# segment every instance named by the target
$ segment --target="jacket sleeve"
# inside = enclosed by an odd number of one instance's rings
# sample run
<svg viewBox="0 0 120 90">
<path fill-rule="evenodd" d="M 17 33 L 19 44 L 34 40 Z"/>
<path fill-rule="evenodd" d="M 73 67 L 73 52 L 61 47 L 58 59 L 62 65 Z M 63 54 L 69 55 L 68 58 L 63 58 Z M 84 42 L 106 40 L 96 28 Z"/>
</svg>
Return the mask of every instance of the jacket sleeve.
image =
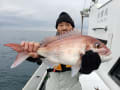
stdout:
<svg viewBox="0 0 120 90">
<path fill-rule="evenodd" d="M 39 65 L 43 64 L 42 63 L 42 60 L 41 59 L 45 57 L 42 56 L 37 57 L 39 58 L 35 58 L 29 57 L 25 60 L 36 63 Z"/>
<path fill-rule="evenodd" d="M 89 74 L 94 70 L 98 69 L 101 63 L 101 59 L 99 55 L 97 54 L 99 53 L 94 52 L 90 50 L 91 51 L 87 51 L 85 54 L 85 55 L 82 56 L 82 60 L 81 67 L 79 72 L 83 74 Z"/>
</svg>

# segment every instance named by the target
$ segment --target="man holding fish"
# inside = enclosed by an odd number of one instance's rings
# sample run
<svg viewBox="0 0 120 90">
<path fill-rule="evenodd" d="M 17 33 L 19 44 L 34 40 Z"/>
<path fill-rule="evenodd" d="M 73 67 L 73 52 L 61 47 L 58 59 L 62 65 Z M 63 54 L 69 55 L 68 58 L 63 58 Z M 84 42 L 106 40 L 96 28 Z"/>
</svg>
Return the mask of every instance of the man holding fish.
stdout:
<svg viewBox="0 0 120 90">
<path fill-rule="evenodd" d="M 75 28 L 74 22 L 70 16 L 65 12 L 62 12 L 59 16 L 56 22 L 56 27 L 57 31 L 56 36 L 48 38 L 44 40 L 40 43 L 36 42 L 24 42 L 26 41 L 21 42 L 21 45 L 13 44 L 6 44 L 5 46 L 11 47 L 12 48 L 18 52 L 18 55 L 16 59 L 17 59 L 15 63 L 13 63 L 12 68 L 15 67 L 23 61 L 25 61 L 22 59 L 26 59 L 29 61 L 36 62 L 39 64 L 40 64 L 45 61 L 48 61 L 52 63 L 53 65 L 53 67 L 48 69 L 48 75 L 49 77 L 44 86 L 45 86 L 44 90 L 82 90 L 81 87 L 79 80 L 79 74 L 88 74 L 95 70 L 100 66 L 101 60 L 100 56 L 109 56 L 111 53 L 109 49 L 101 42 L 98 40 L 94 38 L 89 36 L 81 35 L 81 33 L 77 32 L 74 31 L 74 26 Z M 71 74 L 72 72 L 72 76 Z"/>
</svg>

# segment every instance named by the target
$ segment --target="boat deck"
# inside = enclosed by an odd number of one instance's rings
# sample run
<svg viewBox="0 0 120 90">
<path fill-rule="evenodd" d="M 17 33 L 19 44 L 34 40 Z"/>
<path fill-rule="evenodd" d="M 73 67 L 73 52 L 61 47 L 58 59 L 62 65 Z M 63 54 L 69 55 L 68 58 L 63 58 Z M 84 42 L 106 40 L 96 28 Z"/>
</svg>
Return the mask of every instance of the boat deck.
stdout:
<svg viewBox="0 0 120 90">
<path fill-rule="evenodd" d="M 99 77 L 97 73 L 94 72 L 89 75 L 80 75 L 79 80 L 82 86 L 82 90 L 110 90 L 100 77 Z M 47 65 L 42 64 L 42 65 L 38 67 L 38 68 L 26 84 L 22 90 L 39 90 L 41 86 L 43 81 L 44 81 L 45 76 L 47 75 L 46 66 Z"/>
<path fill-rule="evenodd" d="M 46 68 L 47 67 L 43 64 L 38 67 L 38 68 L 29 80 L 26 84 L 22 90 L 39 90 L 40 86 L 41 88 L 42 82 L 43 82 L 46 75 L 47 73 Z"/>
</svg>

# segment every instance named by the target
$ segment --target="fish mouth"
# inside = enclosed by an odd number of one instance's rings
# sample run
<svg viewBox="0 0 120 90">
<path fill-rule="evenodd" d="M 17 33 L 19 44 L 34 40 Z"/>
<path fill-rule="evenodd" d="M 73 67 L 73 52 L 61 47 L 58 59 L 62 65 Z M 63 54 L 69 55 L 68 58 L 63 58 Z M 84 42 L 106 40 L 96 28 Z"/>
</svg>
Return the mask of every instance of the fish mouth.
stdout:
<svg viewBox="0 0 120 90">
<path fill-rule="evenodd" d="M 104 62 L 110 61 L 112 58 L 112 54 L 110 50 L 106 50 L 108 51 L 102 51 L 99 53 L 101 58 L 101 61 Z"/>
<path fill-rule="evenodd" d="M 109 56 L 111 53 L 112 52 L 108 49 L 101 49 L 96 52 L 100 53 L 98 54 L 104 56 Z"/>
<path fill-rule="evenodd" d="M 111 51 L 103 51 L 99 52 L 101 54 L 99 55 L 108 56 L 111 54 Z"/>
</svg>

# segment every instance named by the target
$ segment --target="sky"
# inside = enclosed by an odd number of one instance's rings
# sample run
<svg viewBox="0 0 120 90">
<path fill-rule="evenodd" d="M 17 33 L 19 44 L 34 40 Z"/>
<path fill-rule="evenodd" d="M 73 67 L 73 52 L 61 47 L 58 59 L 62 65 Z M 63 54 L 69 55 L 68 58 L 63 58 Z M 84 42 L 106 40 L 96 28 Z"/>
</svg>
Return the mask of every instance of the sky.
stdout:
<svg viewBox="0 0 120 90">
<path fill-rule="evenodd" d="M 0 0 L 0 30 L 55 30 L 55 26 L 56 20 L 61 12 L 64 11 L 65 11 L 70 14 L 70 15 L 73 19 L 75 23 L 76 28 L 79 29 L 80 29 L 81 20 L 80 11 L 84 8 L 86 8 L 90 6 L 90 4 L 91 0 Z M 87 20 L 86 23 L 86 28 L 88 24 L 87 25 Z"/>
</svg>

